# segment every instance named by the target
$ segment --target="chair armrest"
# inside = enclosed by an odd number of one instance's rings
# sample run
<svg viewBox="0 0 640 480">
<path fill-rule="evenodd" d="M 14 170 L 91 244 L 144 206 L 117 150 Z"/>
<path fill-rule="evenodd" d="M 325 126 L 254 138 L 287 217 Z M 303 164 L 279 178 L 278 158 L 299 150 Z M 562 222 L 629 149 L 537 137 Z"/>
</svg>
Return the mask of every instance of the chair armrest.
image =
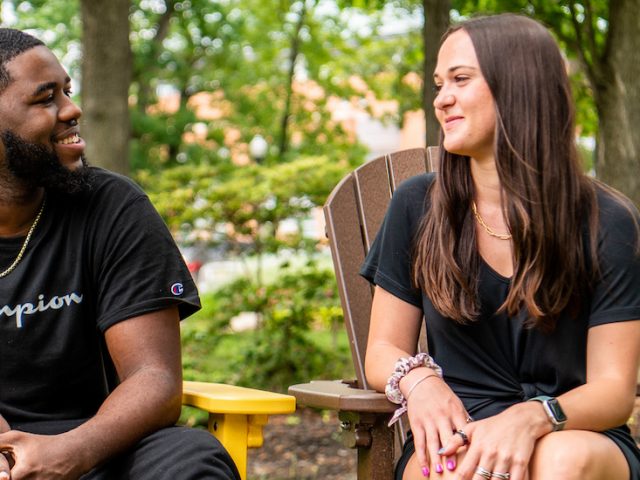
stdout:
<svg viewBox="0 0 640 480">
<path fill-rule="evenodd" d="M 242 479 L 246 479 L 247 449 L 263 446 L 263 426 L 267 424 L 269 415 L 276 414 L 286 414 L 295 412 L 296 402 L 294 396 L 223 384 L 186 381 L 183 384 L 183 393 L 182 404 L 195 407 L 209 412 L 208 429 L 224 446 L 234 461 Z"/>
<path fill-rule="evenodd" d="M 395 453 L 394 446 L 394 429 L 387 426 L 389 419 L 398 406 L 390 402 L 383 393 L 372 390 L 365 390 L 353 387 L 340 381 L 314 381 L 304 384 L 293 385 L 288 388 L 289 393 L 295 396 L 298 404 L 316 408 L 337 410 L 340 421 L 341 440 L 345 446 L 358 449 L 358 478 L 376 480 L 393 478 Z"/>
<path fill-rule="evenodd" d="M 293 396 L 225 384 L 185 381 L 183 385 L 183 404 L 196 407 L 211 413 L 232 414 L 285 414 L 295 412 L 296 400 Z"/>
<path fill-rule="evenodd" d="M 303 384 L 289 386 L 288 392 L 296 398 L 298 404 L 316 408 L 344 411 L 375 413 L 392 413 L 399 407 L 389 401 L 384 394 L 373 390 L 365 390 L 353 387 L 340 381 L 327 381 L 321 380 Z"/>
</svg>

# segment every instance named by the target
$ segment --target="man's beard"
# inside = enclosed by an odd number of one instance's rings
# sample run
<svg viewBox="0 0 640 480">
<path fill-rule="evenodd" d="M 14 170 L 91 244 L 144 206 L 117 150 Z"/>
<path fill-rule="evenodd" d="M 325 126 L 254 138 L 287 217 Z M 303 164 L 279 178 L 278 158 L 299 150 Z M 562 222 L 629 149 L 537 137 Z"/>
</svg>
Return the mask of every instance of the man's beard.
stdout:
<svg viewBox="0 0 640 480">
<path fill-rule="evenodd" d="M 57 154 L 53 151 L 49 151 L 44 145 L 27 141 L 9 130 L 5 130 L 0 136 L 4 145 L 6 164 L 9 171 L 24 184 L 34 187 L 43 187 L 47 190 L 74 195 L 90 190 L 92 185 L 92 172 L 88 167 L 84 156 L 82 156 L 82 166 L 74 170 L 69 170 L 63 166 Z"/>
</svg>

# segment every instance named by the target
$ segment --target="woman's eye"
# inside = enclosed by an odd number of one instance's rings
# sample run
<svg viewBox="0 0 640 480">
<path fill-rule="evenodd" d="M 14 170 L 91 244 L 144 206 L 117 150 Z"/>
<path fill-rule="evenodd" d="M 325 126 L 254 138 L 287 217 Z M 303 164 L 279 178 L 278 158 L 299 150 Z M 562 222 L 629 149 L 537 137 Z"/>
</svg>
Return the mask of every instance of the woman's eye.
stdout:
<svg viewBox="0 0 640 480">
<path fill-rule="evenodd" d="M 440 85 L 436 84 L 432 86 L 433 92 L 437 94 L 438 93 L 439 93 L 442 87 L 442 85 Z"/>
<path fill-rule="evenodd" d="M 457 76 L 454 78 L 456 82 L 457 83 L 463 82 L 469 79 L 469 77 L 465 76 Z"/>
<path fill-rule="evenodd" d="M 70 90 L 65 90 L 64 93 L 67 97 L 71 97 L 72 93 L 73 92 L 69 89 Z"/>
</svg>

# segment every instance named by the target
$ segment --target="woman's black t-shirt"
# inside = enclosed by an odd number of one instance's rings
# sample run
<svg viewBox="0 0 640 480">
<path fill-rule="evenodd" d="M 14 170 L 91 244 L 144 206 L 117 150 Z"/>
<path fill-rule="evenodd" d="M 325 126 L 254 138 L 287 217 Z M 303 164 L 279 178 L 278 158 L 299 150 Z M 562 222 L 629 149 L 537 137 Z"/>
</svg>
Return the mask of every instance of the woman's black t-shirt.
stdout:
<svg viewBox="0 0 640 480">
<path fill-rule="evenodd" d="M 540 395 L 556 396 L 585 383 L 587 334 L 590 327 L 608 323 L 640 319 L 640 258 L 636 250 L 637 232 L 632 214 L 604 191 L 598 191 L 600 218 L 598 251 L 601 274 L 591 297 L 583 299 L 583 315 L 578 318 L 560 318 L 553 334 L 544 334 L 537 330 L 524 327 L 524 316 L 510 317 L 498 309 L 505 301 L 511 282 L 481 260 L 479 284 L 480 318 L 466 325 L 462 325 L 442 316 L 434 307 L 427 292 L 421 292 L 413 287 L 411 280 L 411 255 L 414 237 L 420 221 L 429 206 L 427 191 L 436 174 L 424 174 L 407 180 L 395 192 L 384 221 L 361 270 L 361 274 L 370 281 L 423 311 L 427 327 L 429 352 L 443 369 L 446 382 L 462 400 L 470 414 L 477 419 L 493 415 L 513 404 Z"/>
</svg>

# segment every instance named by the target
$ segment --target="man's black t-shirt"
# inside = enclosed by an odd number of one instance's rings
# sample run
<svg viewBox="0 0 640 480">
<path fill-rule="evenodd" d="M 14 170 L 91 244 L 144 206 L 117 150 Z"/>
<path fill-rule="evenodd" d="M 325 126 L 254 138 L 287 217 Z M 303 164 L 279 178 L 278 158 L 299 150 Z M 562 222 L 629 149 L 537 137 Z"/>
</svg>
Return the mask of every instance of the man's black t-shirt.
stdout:
<svg viewBox="0 0 640 480">
<path fill-rule="evenodd" d="M 177 304 L 182 319 L 200 308 L 197 290 L 170 233 L 142 190 L 127 178 L 93 167 L 94 185 L 90 192 L 72 196 L 47 193 L 44 212 L 22 259 L 15 270 L 0 280 L 0 412 L 12 426 L 24 423 L 89 418 L 97 411 L 108 391 L 103 363 L 103 333 L 115 323 Z M 16 257 L 24 238 L 0 240 L 0 268 L 6 268 Z"/>
</svg>

